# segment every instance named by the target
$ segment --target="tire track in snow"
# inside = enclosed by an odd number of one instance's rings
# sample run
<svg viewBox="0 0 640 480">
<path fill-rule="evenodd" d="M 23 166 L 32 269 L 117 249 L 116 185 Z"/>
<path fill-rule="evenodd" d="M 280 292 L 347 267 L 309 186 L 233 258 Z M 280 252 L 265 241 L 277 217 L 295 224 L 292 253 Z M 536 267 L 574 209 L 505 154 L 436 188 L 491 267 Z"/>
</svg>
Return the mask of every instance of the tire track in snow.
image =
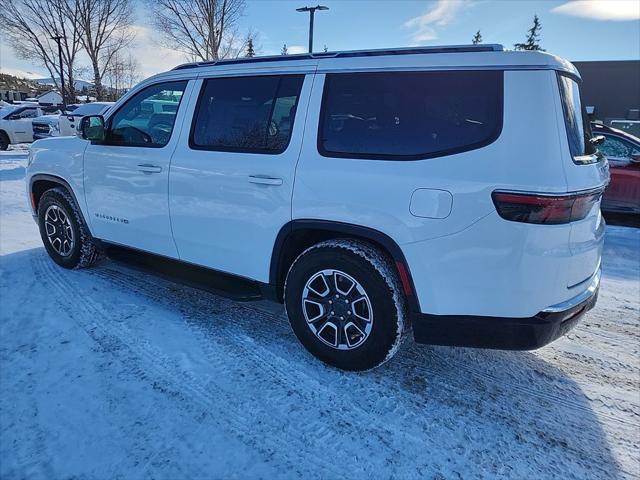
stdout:
<svg viewBox="0 0 640 480">
<path fill-rule="evenodd" d="M 254 321 L 261 323 L 265 321 L 278 321 L 283 319 L 277 315 L 270 314 L 245 303 L 238 303 L 152 277 L 146 274 L 140 275 L 137 271 L 135 276 L 127 272 L 126 267 L 116 267 L 108 266 L 91 273 L 105 278 L 126 290 L 132 289 L 170 308 L 175 308 L 175 303 L 171 301 L 171 294 L 162 293 L 164 289 L 168 289 L 173 293 L 173 297 L 180 297 L 179 308 L 187 311 L 185 315 L 197 318 L 199 322 L 210 320 L 210 316 L 205 313 L 208 304 L 201 299 L 210 297 L 215 298 L 228 306 L 235 307 L 252 315 Z M 413 358 L 407 361 L 400 357 L 394 370 L 411 369 L 415 372 L 436 380 L 431 383 L 439 384 L 435 390 L 441 395 L 448 393 L 464 396 L 468 391 L 468 382 L 455 380 L 452 385 L 450 371 L 461 368 L 486 384 L 496 384 L 498 379 L 500 387 L 511 394 L 515 391 L 521 395 L 523 399 L 536 398 L 543 400 L 552 408 L 564 407 L 561 413 L 578 418 L 584 414 L 592 415 L 591 409 L 581 403 L 569 400 L 562 395 L 545 394 L 525 385 L 521 385 L 505 379 L 503 375 L 494 375 L 469 366 L 469 362 L 452 362 L 452 356 L 435 353 L 440 360 L 437 371 L 415 362 Z M 250 355 L 255 355 L 261 344 L 269 345 L 278 337 L 268 330 L 266 335 L 262 328 L 257 328 L 251 332 L 253 337 Z M 577 457 L 585 458 L 585 451 L 577 444 L 574 448 L 566 445 L 565 449 Z M 219 329 L 214 333 L 204 328 L 205 344 L 216 341 L 216 333 L 222 333 Z M 241 349 L 246 346 L 247 336 L 231 335 L 235 344 Z M 263 360 L 271 365 L 283 360 L 280 356 L 272 353 Z M 598 463 L 603 472 L 607 471 L 608 463 L 591 458 L 591 463 Z M 292 374 L 288 363 L 278 373 L 283 375 Z M 553 427 L 550 420 L 537 418 L 536 423 L 542 423 Z M 611 420 L 634 426 L 627 421 L 611 416 Z M 346 394 L 353 396 L 360 388 L 356 388 L 356 392 L 347 390 Z M 357 380 L 350 383 L 352 390 Z M 576 430 L 576 435 L 585 434 Z M 451 370 L 442 369 L 447 365 Z M 247 361 L 244 355 L 241 361 Z M 232 320 L 238 316 L 231 315 Z M 359 377 L 349 377 L 355 380 Z M 302 375 L 294 372 L 297 376 Z"/>
<path fill-rule="evenodd" d="M 149 281 L 148 274 L 133 276 L 120 269 L 113 270 L 110 266 L 95 272 L 95 274 L 111 280 L 126 289 L 144 290 L 142 293 L 153 298 L 154 302 L 162 303 L 169 306 L 173 306 L 160 291 L 157 279 L 153 276 L 153 281 Z M 566 396 L 548 394 L 531 387 L 514 382 L 502 376 L 500 384 L 506 390 L 519 392 L 524 397 L 534 397 L 554 405 L 561 405 L 577 415 L 584 413 L 591 413 L 591 409 L 582 403 L 570 400 Z M 470 361 L 456 362 L 451 361 L 453 356 L 435 352 L 441 363 L 447 365 L 453 369 L 461 369 L 474 376 L 495 383 L 497 377 L 494 371 L 490 373 L 485 369 L 474 367 L 475 363 Z M 273 321 L 280 321 L 278 316 L 253 307 L 247 303 L 240 303 L 225 299 L 220 299 L 259 318 L 255 321 L 261 321 L 265 315 Z M 411 367 L 415 372 L 428 376 L 432 376 L 434 372 L 429 366 L 414 362 L 408 362 L 403 358 L 398 361 Z M 201 297 L 196 298 L 195 290 L 186 287 L 178 286 L 178 290 L 187 290 L 185 301 L 180 306 L 190 304 L 191 310 L 200 311 L 192 302 L 199 302 Z M 635 423 L 625 419 L 602 413 L 602 416 L 608 419 L 631 427 L 640 429 L 640 423 Z M 256 329 L 254 339 L 273 341 L 273 335 L 264 335 L 261 329 Z M 163 286 L 175 284 L 163 279 Z M 207 315 L 200 315 L 201 319 L 211 318 Z M 289 370 L 280 370 L 280 374 L 286 374 Z M 207 335 L 210 339 L 215 340 L 215 336 Z M 220 298 L 208 293 L 211 297 Z M 239 339 L 246 340 L 247 336 Z M 441 368 L 440 372 L 447 373 Z M 188 295 L 190 290 L 193 295 Z M 274 358 L 273 354 L 268 358 Z"/>
<path fill-rule="evenodd" d="M 300 464 L 311 466 L 317 471 L 322 471 L 334 477 L 340 476 L 343 472 L 336 466 L 322 462 L 315 456 L 307 455 L 303 444 L 296 446 L 295 436 L 288 438 L 286 445 L 278 435 L 261 436 L 262 441 L 258 442 L 254 440 L 259 429 L 253 418 L 249 418 L 246 411 L 237 409 L 237 399 L 233 393 L 211 382 L 202 385 L 162 352 L 145 341 L 138 340 L 134 333 L 125 326 L 124 322 L 113 322 L 110 315 L 105 314 L 104 309 L 79 291 L 72 280 L 73 272 L 68 275 L 55 269 L 61 269 L 53 265 L 49 259 L 39 255 L 36 264 L 37 272 L 47 279 L 49 284 L 58 291 L 59 304 L 91 337 L 94 341 L 107 350 L 124 347 L 131 351 L 134 355 L 144 360 L 144 364 L 129 364 L 130 371 L 138 377 L 149 383 L 157 390 L 169 390 L 171 396 L 178 397 L 180 402 L 191 403 L 195 401 L 200 408 L 199 412 L 218 410 L 224 405 L 225 419 L 233 428 L 233 432 L 246 444 L 255 448 L 263 454 L 266 462 L 276 452 L 290 452 L 294 454 L 278 459 L 301 477 L 304 472 L 298 470 Z M 147 366 L 151 368 L 156 375 L 156 379 L 150 378 Z M 75 298 L 73 303 L 63 302 L 70 294 Z M 281 425 L 273 424 L 268 426 L 276 431 Z M 84 316 L 76 313 L 78 309 L 83 310 Z M 92 321 L 87 323 L 86 319 L 91 317 Z M 63 282 L 66 288 L 61 287 Z"/>
</svg>

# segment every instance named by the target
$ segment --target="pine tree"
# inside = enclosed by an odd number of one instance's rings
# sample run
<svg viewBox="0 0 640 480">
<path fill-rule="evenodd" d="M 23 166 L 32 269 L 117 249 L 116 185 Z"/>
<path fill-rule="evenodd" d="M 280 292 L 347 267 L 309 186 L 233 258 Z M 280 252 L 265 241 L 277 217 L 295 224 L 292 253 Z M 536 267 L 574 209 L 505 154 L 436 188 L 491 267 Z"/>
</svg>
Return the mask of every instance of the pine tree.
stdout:
<svg viewBox="0 0 640 480">
<path fill-rule="evenodd" d="M 541 24 L 538 17 L 535 13 L 532 27 L 528 30 L 528 34 L 525 43 L 517 43 L 513 46 L 516 50 L 545 51 L 540 46 L 540 36 Z"/>
<path fill-rule="evenodd" d="M 252 38 L 249 38 L 247 44 L 246 58 L 247 57 L 255 57 L 256 54 L 255 51 Z"/>
<path fill-rule="evenodd" d="M 474 36 L 472 40 L 472 44 L 476 45 L 482 43 L 482 36 L 480 30 L 478 30 Z"/>
<path fill-rule="evenodd" d="M 288 50 L 286 44 L 284 44 L 282 49 L 281 51 L 281 55 L 288 55 Z"/>
<path fill-rule="evenodd" d="M 328 49 L 325 43 L 323 50 L 325 54 L 326 53 L 328 52 Z"/>
</svg>

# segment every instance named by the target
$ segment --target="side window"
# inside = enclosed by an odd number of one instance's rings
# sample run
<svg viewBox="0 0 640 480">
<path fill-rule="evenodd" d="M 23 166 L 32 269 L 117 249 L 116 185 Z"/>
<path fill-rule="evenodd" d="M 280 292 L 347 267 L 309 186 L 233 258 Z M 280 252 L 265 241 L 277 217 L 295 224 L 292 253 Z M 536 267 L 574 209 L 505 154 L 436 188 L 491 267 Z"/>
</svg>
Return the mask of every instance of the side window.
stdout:
<svg viewBox="0 0 640 480">
<path fill-rule="evenodd" d="M 479 148 L 494 141 L 501 133 L 503 110 L 503 71 L 452 71 L 448 72 L 407 72 L 332 74 L 326 75 L 318 139 L 318 149 L 323 156 L 334 157 L 404 160 L 430 158 Z"/>
<path fill-rule="evenodd" d="M 149 86 L 139 92 L 131 98 L 111 117 L 107 143 L 112 145 L 129 146 L 158 147 L 164 146 L 169 142 L 173 129 L 178 108 L 188 81 L 176 81 Z M 175 107 L 174 111 L 162 109 L 162 105 L 170 105 Z"/>
<path fill-rule="evenodd" d="M 285 75 L 283 76 L 265 76 L 218 78 L 206 80 L 197 107 L 191 134 L 190 144 L 191 148 L 222 151 L 280 153 L 286 149 L 290 139 L 298 100 L 305 75 Z"/>
<path fill-rule="evenodd" d="M 16 120 L 34 118 L 38 116 L 37 114 L 37 110 L 34 108 L 27 108 L 25 109 L 20 111 L 13 114 L 10 118 L 12 120 Z"/>
<path fill-rule="evenodd" d="M 630 145 L 623 141 L 614 137 L 605 134 L 605 140 L 598 148 L 606 157 L 623 158 L 627 158 L 631 156 L 632 149 Z"/>
</svg>

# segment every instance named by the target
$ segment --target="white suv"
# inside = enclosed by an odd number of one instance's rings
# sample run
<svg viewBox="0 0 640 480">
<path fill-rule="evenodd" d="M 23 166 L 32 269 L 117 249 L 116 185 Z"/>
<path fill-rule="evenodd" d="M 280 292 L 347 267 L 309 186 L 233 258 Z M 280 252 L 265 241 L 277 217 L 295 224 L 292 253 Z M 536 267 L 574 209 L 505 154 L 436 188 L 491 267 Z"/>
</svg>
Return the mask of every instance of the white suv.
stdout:
<svg viewBox="0 0 640 480">
<path fill-rule="evenodd" d="M 580 100 L 578 71 L 567 61 L 540 52 L 505 52 L 497 45 L 351 52 L 233 60 L 183 65 L 142 82 L 103 116 L 84 117 L 78 138 L 51 138 L 33 143 L 28 170 L 28 192 L 46 249 L 55 262 L 66 268 L 87 267 L 103 252 L 145 262 L 166 274 L 199 279 L 208 288 L 230 288 L 236 296 L 263 296 L 283 302 L 295 334 L 309 351 L 331 365 L 350 370 L 371 369 L 393 356 L 408 331 L 421 343 L 511 349 L 535 349 L 566 333 L 596 301 L 604 227 L 599 208 L 600 196 L 609 178 L 607 162 L 596 151 Z"/>
</svg>

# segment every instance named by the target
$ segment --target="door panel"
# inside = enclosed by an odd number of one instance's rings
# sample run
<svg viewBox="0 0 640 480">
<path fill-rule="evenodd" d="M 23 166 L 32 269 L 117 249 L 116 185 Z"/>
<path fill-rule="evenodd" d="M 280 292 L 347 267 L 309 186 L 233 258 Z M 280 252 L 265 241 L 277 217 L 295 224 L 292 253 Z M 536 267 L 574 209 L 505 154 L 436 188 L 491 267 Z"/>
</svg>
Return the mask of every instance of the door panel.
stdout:
<svg viewBox="0 0 640 480">
<path fill-rule="evenodd" d="M 314 75 L 261 76 L 257 73 L 251 77 L 229 77 L 200 81 L 195 90 L 204 86 L 199 105 L 196 109 L 198 95 L 193 94 L 189 112 L 195 119 L 190 143 L 188 128 L 183 129 L 181 140 L 172 160 L 169 184 L 171 218 L 175 241 L 182 260 L 257 280 L 267 282 L 272 251 L 278 231 L 291 219 L 291 201 L 295 169 L 302 141 L 308 99 Z"/>
<path fill-rule="evenodd" d="M 181 127 L 192 86 L 185 81 L 165 82 L 147 87 L 135 94 L 107 119 L 107 141 L 103 144 L 90 144 L 85 151 L 84 161 L 86 201 L 92 230 L 95 236 L 104 240 L 175 258 L 177 254 L 171 231 L 168 207 L 168 179 L 171 156 L 177 145 Z M 156 111 L 150 105 L 161 110 Z"/>
<path fill-rule="evenodd" d="M 10 117 L 12 127 L 14 134 L 14 139 L 15 143 L 28 143 L 34 140 L 33 135 L 32 120 L 42 114 L 41 110 L 37 108 L 27 108 Z"/>
</svg>

